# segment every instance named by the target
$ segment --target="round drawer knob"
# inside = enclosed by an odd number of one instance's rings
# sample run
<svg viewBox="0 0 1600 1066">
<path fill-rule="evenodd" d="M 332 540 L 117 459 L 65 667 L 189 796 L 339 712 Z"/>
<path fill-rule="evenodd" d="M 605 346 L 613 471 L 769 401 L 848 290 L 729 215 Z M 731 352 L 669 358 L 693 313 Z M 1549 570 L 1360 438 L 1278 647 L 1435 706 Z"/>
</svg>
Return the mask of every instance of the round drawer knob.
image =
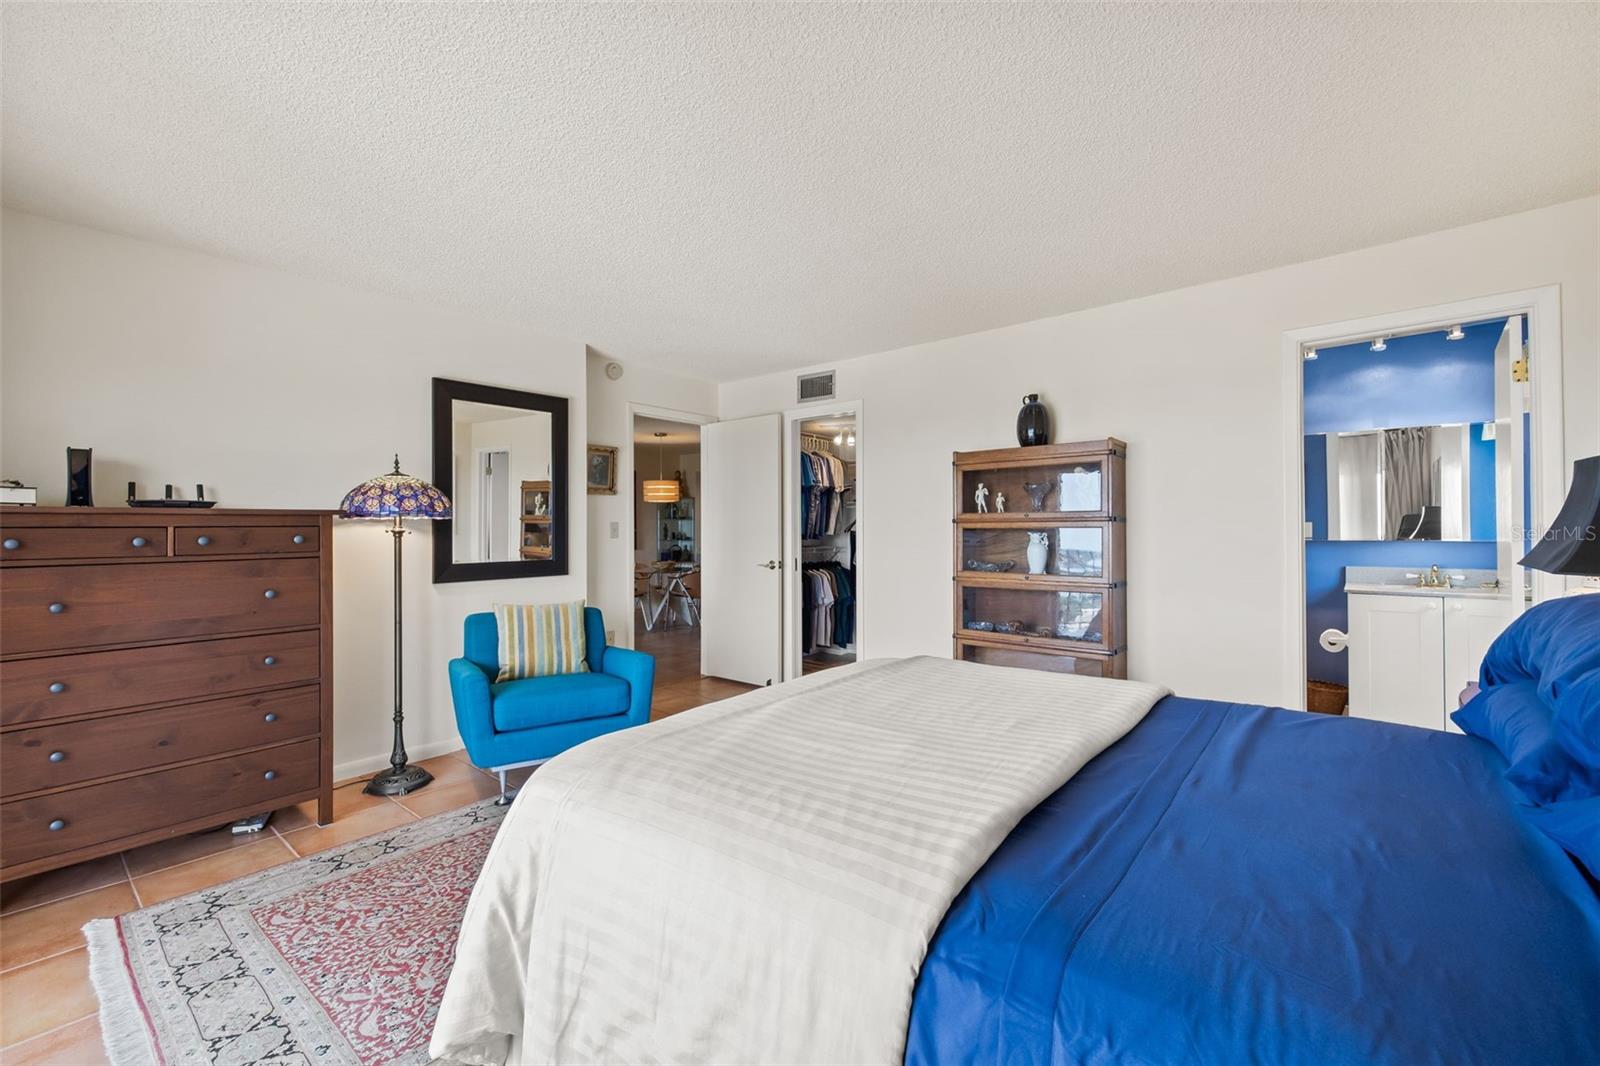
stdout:
<svg viewBox="0 0 1600 1066">
<path fill-rule="evenodd" d="M 296 545 L 303 545 L 306 540 L 305 536 L 302 534 L 294 534 L 291 541 Z"/>
<path fill-rule="evenodd" d="M 51 683 L 48 687 L 49 692 L 53 694 L 62 694 L 66 689 L 66 685 L 60 681 Z"/>
<path fill-rule="evenodd" d="M 270 781 L 276 779 L 278 775 L 275 770 L 269 770 L 264 773 L 264 779 Z"/>
<path fill-rule="evenodd" d="M 55 602 L 48 605 L 48 611 L 52 614 L 59 614 L 64 612 L 65 608 L 65 604 L 59 602 Z"/>
<path fill-rule="evenodd" d="M 208 546 L 211 542 L 211 537 L 204 535 L 200 535 L 195 542 L 200 546 Z"/>
<path fill-rule="evenodd" d="M 15 538 L 6 538 L 3 542 L 3 547 L 7 550 L 18 550 L 21 546 L 21 541 Z"/>
<path fill-rule="evenodd" d="M 50 763 L 59 763 L 64 761 L 66 757 L 66 753 L 61 751 L 53 751 L 47 756 Z"/>
<path fill-rule="evenodd" d="M 139 536 L 134 536 L 131 541 L 131 545 L 135 548 L 142 548 L 147 546 L 148 542 L 146 538 Z"/>
<path fill-rule="evenodd" d="M 269 588 L 265 590 L 264 595 L 266 599 L 275 599 L 278 595 L 277 590 Z"/>
<path fill-rule="evenodd" d="M 67 824 L 65 820 L 57 818 L 51 821 L 48 825 L 48 829 L 53 832 L 63 830 Z"/>
<path fill-rule="evenodd" d="M 270 723 L 274 722 L 278 720 L 278 715 L 274 712 L 270 712 L 264 715 L 264 721 Z"/>
<path fill-rule="evenodd" d="M 276 665 L 277 660 L 276 660 L 275 656 L 269 655 L 264 657 L 263 664 L 270 667 Z"/>
</svg>

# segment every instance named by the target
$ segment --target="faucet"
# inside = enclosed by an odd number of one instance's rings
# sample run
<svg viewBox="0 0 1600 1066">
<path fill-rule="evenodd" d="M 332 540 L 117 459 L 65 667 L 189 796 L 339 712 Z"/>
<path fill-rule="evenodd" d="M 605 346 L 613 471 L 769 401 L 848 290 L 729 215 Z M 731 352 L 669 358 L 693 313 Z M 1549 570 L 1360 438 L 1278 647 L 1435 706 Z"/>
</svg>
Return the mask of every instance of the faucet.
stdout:
<svg viewBox="0 0 1600 1066">
<path fill-rule="evenodd" d="M 1433 564 L 1428 572 L 1419 576 L 1419 587 L 1448 589 L 1453 586 L 1449 574 L 1442 573 L 1438 564 Z"/>
</svg>

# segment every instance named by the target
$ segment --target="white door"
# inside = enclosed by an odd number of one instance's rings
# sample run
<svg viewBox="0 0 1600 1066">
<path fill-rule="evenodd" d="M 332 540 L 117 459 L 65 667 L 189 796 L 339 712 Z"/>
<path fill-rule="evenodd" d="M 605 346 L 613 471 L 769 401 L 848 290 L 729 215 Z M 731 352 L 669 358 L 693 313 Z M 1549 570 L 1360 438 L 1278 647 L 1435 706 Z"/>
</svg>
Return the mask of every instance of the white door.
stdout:
<svg viewBox="0 0 1600 1066">
<path fill-rule="evenodd" d="M 1528 527 L 1529 517 L 1525 512 L 1525 460 L 1524 413 L 1528 410 L 1526 382 L 1517 381 L 1517 363 L 1523 358 L 1523 319 L 1519 314 L 1509 318 L 1495 351 L 1495 433 L 1497 550 L 1497 567 L 1501 587 L 1511 590 L 1510 609 L 1513 618 L 1524 609 L 1525 570 L 1516 563 L 1525 554 L 1523 532 Z"/>
<path fill-rule="evenodd" d="M 781 680 L 783 578 L 781 416 L 774 414 L 708 424 L 702 428 L 702 494 L 701 513 L 702 605 L 701 650 L 703 674 L 759 685 Z"/>
<path fill-rule="evenodd" d="M 1437 596 L 1382 595 L 1351 594 L 1349 598 L 1350 716 L 1434 729 L 1443 729 L 1444 641 L 1442 598 Z"/>
<path fill-rule="evenodd" d="M 1446 728 L 1451 731 L 1462 732 L 1447 715 L 1458 708 L 1460 692 L 1469 684 L 1477 681 L 1482 660 L 1490 644 L 1506 627 L 1515 615 L 1513 605 L 1520 597 L 1505 599 L 1481 599 L 1461 597 L 1445 597 L 1444 636 L 1444 689 L 1443 694 Z"/>
</svg>

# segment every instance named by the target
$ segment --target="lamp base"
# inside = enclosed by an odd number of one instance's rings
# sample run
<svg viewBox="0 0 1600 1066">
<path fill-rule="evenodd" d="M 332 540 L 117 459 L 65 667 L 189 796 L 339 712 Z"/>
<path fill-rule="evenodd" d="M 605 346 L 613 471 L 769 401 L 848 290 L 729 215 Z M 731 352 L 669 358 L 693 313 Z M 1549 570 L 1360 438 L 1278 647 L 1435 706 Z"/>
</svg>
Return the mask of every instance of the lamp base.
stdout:
<svg viewBox="0 0 1600 1066">
<path fill-rule="evenodd" d="M 398 796 L 405 795 L 422 788 L 433 780 L 433 776 L 427 771 L 419 766 L 409 764 L 398 768 L 391 767 L 382 771 L 369 780 L 363 790 L 365 794 L 384 796 Z"/>
</svg>

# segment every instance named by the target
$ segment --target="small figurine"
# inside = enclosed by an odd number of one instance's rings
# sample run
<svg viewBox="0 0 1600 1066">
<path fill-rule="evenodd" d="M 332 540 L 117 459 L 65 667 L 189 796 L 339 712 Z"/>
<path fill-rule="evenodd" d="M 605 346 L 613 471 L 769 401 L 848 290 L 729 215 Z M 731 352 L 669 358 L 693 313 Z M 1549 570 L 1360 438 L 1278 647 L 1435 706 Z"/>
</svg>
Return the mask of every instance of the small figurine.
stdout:
<svg viewBox="0 0 1600 1066">
<path fill-rule="evenodd" d="M 996 513 L 1003 513 L 1005 510 L 1005 505 L 1006 497 L 1003 491 L 997 491 L 995 497 Z"/>
<path fill-rule="evenodd" d="M 988 513 L 987 501 L 989 491 L 985 484 L 980 481 L 974 494 L 974 498 L 977 509 L 977 513 Z"/>
</svg>

